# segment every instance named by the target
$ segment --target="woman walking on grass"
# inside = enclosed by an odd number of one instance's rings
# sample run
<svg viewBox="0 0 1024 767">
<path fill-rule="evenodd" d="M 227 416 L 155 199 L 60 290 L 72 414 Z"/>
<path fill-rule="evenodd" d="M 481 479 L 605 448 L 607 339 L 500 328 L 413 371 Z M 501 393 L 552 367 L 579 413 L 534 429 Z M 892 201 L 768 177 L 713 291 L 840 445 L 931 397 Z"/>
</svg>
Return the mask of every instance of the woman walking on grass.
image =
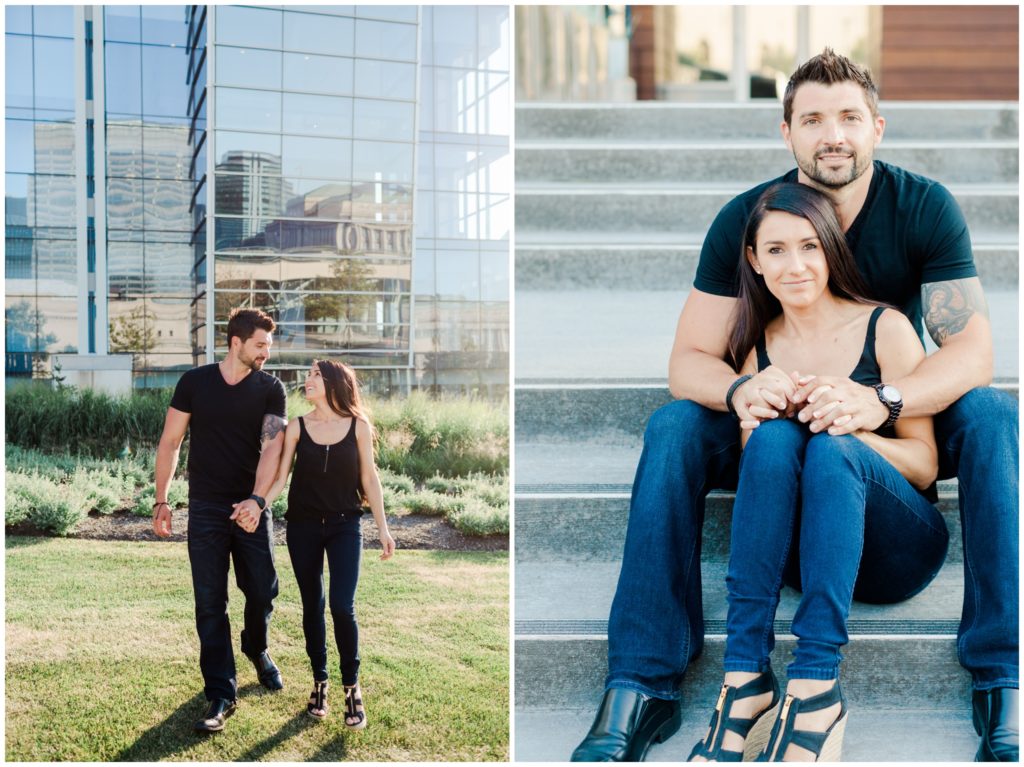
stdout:
<svg viewBox="0 0 1024 767">
<path fill-rule="evenodd" d="M 316 720 L 326 718 L 328 682 L 323 567 L 325 553 L 331 574 L 329 600 L 345 693 L 345 727 L 355 730 L 364 728 L 367 722 L 358 681 L 359 664 L 358 633 L 354 604 L 362 550 L 361 518 L 364 503 L 369 505 L 377 526 L 384 561 L 394 555 L 395 543 L 389 532 L 384 513 L 382 490 L 374 459 L 374 430 L 363 407 L 355 372 L 346 365 L 331 361 L 314 361 L 305 379 L 305 398 L 315 409 L 288 424 L 279 472 L 266 500 L 269 505 L 282 491 L 294 459 L 294 474 L 288 497 L 286 538 L 302 601 L 304 634 L 315 683 L 306 709 Z"/>
</svg>

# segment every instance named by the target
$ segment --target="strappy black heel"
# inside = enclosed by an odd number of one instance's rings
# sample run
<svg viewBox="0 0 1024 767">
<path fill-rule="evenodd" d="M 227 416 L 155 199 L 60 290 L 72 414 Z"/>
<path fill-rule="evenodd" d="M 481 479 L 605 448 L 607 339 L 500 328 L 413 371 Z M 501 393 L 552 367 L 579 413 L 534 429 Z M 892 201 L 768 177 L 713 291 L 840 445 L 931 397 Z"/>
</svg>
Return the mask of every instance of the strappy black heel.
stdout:
<svg viewBox="0 0 1024 767">
<path fill-rule="evenodd" d="M 786 695 L 782 705 L 781 712 L 772 729 L 768 744 L 755 761 L 783 761 L 788 745 L 796 745 L 815 754 L 815 761 L 828 762 L 839 762 L 841 755 L 843 738 L 848 715 L 847 704 L 837 679 L 835 685 L 826 692 L 804 699 Z M 840 713 L 835 722 L 824 732 L 796 730 L 793 724 L 798 714 L 822 710 L 841 703 Z"/>
<path fill-rule="evenodd" d="M 314 688 L 310 695 L 309 701 L 307 705 L 307 711 L 308 715 L 318 720 L 322 720 L 327 716 L 328 710 L 327 698 L 328 684 L 328 680 L 320 681 L 314 680 Z"/>
<path fill-rule="evenodd" d="M 771 668 L 737 688 L 724 683 L 715 708 L 706 738 L 695 745 L 688 759 L 692 761 L 698 755 L 710 761 L 727 762 L 751 761 L 766 745 L 779 707 L 780 691 L 778 682 Z M 772 692 L 771 702 L 764 711 L 749 719 L 732 717 L 730 714 L 734 701 Z M 726 731 L 735 732 L 745 739 L 742 753 L 722 748 Z"/>
<path fill-rule="evenodd" d="M 345 726 L 349 729 L 356 730 L 360 730 L 366 727 L 367 723 L 365 712 L 360 708 L 364 705 L 361 696 L 361 691 L 358 684 L 344 687 L 345 693 L 345 703 L 346 707 L 345 718 Z M 355 719 L 355 722 L 350 722 L 349 719 Z"/>
</svg>

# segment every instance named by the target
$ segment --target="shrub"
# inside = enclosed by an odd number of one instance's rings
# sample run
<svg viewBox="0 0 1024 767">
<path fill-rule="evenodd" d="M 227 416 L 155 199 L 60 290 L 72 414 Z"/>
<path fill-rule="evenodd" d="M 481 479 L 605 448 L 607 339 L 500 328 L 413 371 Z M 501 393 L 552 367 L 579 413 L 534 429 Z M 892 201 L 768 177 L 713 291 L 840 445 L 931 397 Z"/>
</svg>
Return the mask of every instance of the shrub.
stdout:
<svg viewBox="0 0 1024 767">
<path fill-rule="evenodd" d="M 125 482 L 120 473 L 112 474 L 95 470 L 87 470 L 79 468 L 73 475 L 68 486 L 68 492 L 81 499 L 87 509 L 91 509 L 103 514 L 108 514 L 122 507 L 126 495 L 129 499 L 134 493 L 134 485 L 127 489 Z"/>
<path fill-rule="evenodd" d="M 402 506 L 414 513 L 429 515 L 446 516 L 462 508 L 463 501 L 457 497 L 441 494 L 428 490 L 424 490 L 408 495 L 402 500 Z"/>
<path fill-rule="evenodd" d="M 379 473 L 382 486 L 386 490 L 390 489 L 398 493 L 412 493 L 416 491 L 415 483 L 411 478 L 400 475 L 386 469 L 379 469 Z"/>
<path fill-rule="evenodd" d="M 35 498 L 34 487 L 40 480 L 38 475 L 31 475 L 18 472 L 7 471 L 5 485 L 5 525 L 10 526 L 19 524 L 27 520 L 33 507 L 33 499 Z"/>
<path fill-rule="evenodd" d="M 463 507 L 451 515 L 450 520 L 460 532 L 470 535 L 495 535 L 500 534 L 507 535 L 509 531 L 509 516 L 508 509 L 502 509 L 491 506 L 479 499 L 470 497 L 465 499 Z"/>
<path fill-rule="evenodd" d="M 39 529 L 63 536 L 71 533 L 88 512 L 88 501 L 79 493 L 71 492 L 68 485 L 55 482 L 37 474 L 21 474 L 8 472 L 5 478 L 7 482 L 5 524 L 9 525 L 27 521 Z"/>
<path fill-rule="evenodd" d="M 173 509 L 184 508 L 188 506 L 188 486 L 186 482 L 175 478 L 169 485 L 167 501 Z M 138 516 L 147 517 L 152 516 L 152 508 L 155 502 L 155 486 L 151 484 L 141 491 L 137 497 L 132 513 Z"/>
</svg>

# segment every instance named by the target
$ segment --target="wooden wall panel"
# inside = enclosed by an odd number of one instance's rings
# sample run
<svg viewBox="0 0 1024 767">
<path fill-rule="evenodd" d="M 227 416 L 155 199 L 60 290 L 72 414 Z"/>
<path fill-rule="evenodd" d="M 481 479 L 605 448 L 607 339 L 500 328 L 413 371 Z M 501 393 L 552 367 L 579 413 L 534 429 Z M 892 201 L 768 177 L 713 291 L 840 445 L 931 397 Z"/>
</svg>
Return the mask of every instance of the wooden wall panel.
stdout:
<svg viewBox="0 0 1024 767">
<path fill-rule="evenodd" d="M 979 99 L 1018 100 L 1018 79 L 1019 11 L 1017 6 L 888 6 L 882 7 L 881 65 L 878 78 L 882 98 L 910 100 L 966 100 Z"/>
</svg>

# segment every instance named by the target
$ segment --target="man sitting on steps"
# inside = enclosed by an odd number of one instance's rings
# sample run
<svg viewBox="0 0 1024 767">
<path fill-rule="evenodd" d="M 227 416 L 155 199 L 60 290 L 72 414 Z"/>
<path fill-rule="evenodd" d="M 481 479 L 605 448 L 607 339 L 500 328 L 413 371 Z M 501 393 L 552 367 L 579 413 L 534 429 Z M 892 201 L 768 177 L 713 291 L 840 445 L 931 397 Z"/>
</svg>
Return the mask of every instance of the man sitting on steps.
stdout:
<svg viewBox="0 0 1024 767">
<path fill-rule="evenodd" d="M 724 361 L 744 225 L 755 200 L 766 187 L 779 181 L 800 181 L 831 196 L 871 298 L 899 307 L 921 333 L 922 321 L 939 348 L 909 376 L 886 384 L 885 395 L 847 379 L 818 379 L 834 386 L 811 407 L 797 399 L 800 420 L 816 433 L 828 428 L 835 435 L 875 429 L 892 416 L 934 416 L 941 477 L 958 477 L 965 571 L 964 603 L 957 644 L 959 661 L 972 675 L 974 725 L 981 738 L 978 761 L 1018 761 L 1018 405 L 1015 399 L 988 386 L 992 376 L 991 328 L 964 218 L 951 194 L 939 183 L 872 159 L 886 123 L 879 115 L 877 90 L 868 71 L 827 48 L 795 71 L 785 91 L 782 136 L 798 164 L 795 170 L 740 195 L 720 210 L 704 242 L 694 284 L 679 319 L 670 360 L 669 383 L 676 401 L 655 411 L 648 423 L 634 485 L 622 567 L 608 625 L 609 667 L 605 693 L 590 731 L 571 757 L 575 761 L 639 761 L 653 742 L 669 738 L 681 725 L 679 687 L 687 665 L 701 653 L 703 638 L 699 547 L 705 495 L 711 488 L 734 486 L 739 455 L 738 419 L 763 420 L 757 413 L 786 411 L 787 402 L 781 391 L 751 390 Z M 728 392 L 736 415 L 727 408 Z M 816 419 L 812 411 L 829 410 Z"/>
</svg>

